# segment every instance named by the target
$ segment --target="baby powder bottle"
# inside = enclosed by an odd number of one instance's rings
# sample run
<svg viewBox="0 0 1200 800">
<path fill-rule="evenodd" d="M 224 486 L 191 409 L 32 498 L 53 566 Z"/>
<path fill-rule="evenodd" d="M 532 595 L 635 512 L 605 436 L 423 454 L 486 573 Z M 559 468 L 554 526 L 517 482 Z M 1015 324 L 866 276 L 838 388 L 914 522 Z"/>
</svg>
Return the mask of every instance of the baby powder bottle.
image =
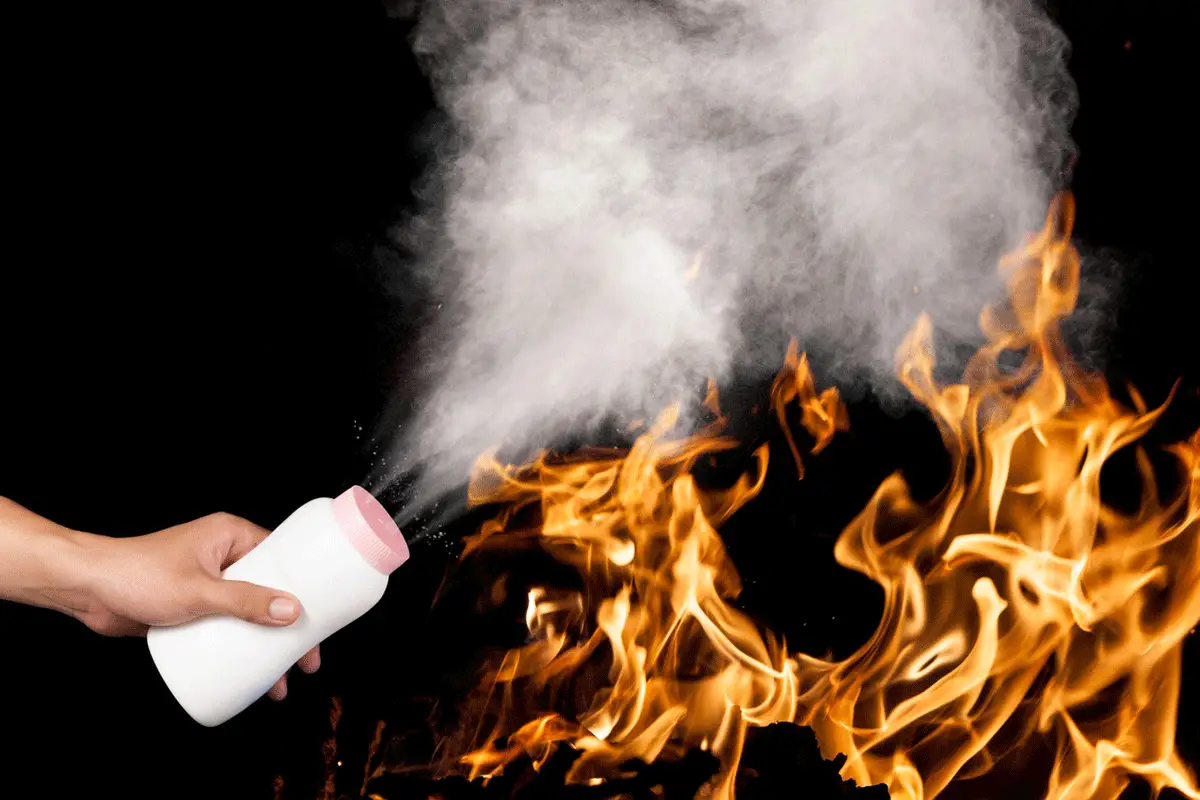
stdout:
<svg viewBox="0 0 1200 800">
<path fill-rule="evenodd" d="M 146 636 L 152 659 L 170 691 L 191 717 L 204 726 L 217 726 L 244 710 L 260 697 L 310 649 L 372 608 L 383 596 L 390 574 L 410 558 L 407 544 L 390 515 L 370 493 L 355 486 L 334 499 L 316 498 L 294 512 L 255 548 L 225 570 L 224 578 L 255 583 L 293 593 L 303 607 L 297 621 L 286 627 L 261 626 L 228 616 L 206 617 L 175 626 L 152 628 Z"/>
</svg>

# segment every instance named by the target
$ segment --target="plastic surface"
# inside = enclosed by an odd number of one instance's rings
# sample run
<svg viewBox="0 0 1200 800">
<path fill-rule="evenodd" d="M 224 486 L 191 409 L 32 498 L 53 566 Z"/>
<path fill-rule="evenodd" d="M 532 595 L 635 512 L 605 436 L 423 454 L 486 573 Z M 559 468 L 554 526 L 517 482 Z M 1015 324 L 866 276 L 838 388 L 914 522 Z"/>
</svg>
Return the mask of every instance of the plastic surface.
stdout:
<svg viewBox="0 0 1200 800">
<path fill-rule="evenodd" d="M 153 661 L 172 694 L 192 718 L 205 726 L 217 726 L 244 710 L 262 695 L 307 651 L 372 608 L 385 593 L 389 573 L 408 558 L 407 544 L 385 510 L 364 490 L 356 486 L 336 499 L 322 498 L 311 501 L 293 513 L 260 544 L 224 572 L 225 579 L 248 581 L 294 594 L 303 606 L 299 619 L 286 627 L 262 626 L 226 616 L 207 617 L 176 626 L 151 629 L 146 638 Z"/>
<path fill-rule="evenodd" d="M 398 527 L 384 508 L 370 493 L 356 485 L 333 500 L 333 510 L 341 529 L 351 543 L 370 564 L 384 574 L 389 574 L 409 559 L 409 549 Z"/>
</svg>

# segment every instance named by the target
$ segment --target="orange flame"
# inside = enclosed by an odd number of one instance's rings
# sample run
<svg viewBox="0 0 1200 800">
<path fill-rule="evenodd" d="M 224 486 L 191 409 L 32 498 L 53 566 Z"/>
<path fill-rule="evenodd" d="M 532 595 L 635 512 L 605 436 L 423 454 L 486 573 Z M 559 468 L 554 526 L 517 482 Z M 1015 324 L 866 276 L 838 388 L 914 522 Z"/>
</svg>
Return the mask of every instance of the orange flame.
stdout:
<svg viewBox="0 0 1200 800">
<path fill-rule="evenodd" d="M 953 780 L 983 773 L 1010 748 L 1035 735 L 1054 739 L 1056 755 L 1045 798 L 1116 798 L 1134 773 L 1157 789 L 1171 786 L 1190 798 L 1200 798 L 1200 790 L 1173 747 L 1183 639 L 1200 618 L 1200 433 L 1172 449 L 1186 481 L 1173 502 L 1160 504 L 1148 455 L 1138 450 L 1143 495 L 1139 511 L 1126 516 L 1100 503 L 1100 469 L 1114 452 L 1141 439 L 1166 406 L 1149 411 L 1135 391 L 1132 410 L 1115 401 L 1100 378 L 1085 374 L 1069 359 L 1056 324 L 1075 307 L 1080 261 L 1069 241 L 1074 205 L 1067 195 L 1054 201 L 1044 231 L 1000 264 L 1011 291 L 1009 312 L 986 311 L 980 323 L 989 340 L 968 365 L 963 384 L 940 386 L 932 378 L 931 323 L 922 317 L 898 354 L 900 378 L 935 417 L 952 460 L 952 478 L 937 500 L 918 507 L 899 475 L 890 477 L 837 541 L 837 561 L 874 579 L 885 591 L 885 611 L 877 632 L 855 655 L 836 665 L 805 663 L 801 721 L 814 727 L 825 751 L 849 755 L 842 774 L 864 783 L 887 783 L 893 797 L 934 798 Z M 1024 362 L 1012 372 L 1000 368 L 1001 352 L 1024 350 Z"/>
<path fill-rule="evenodd" d="M 793 400 L 797 401 L 801 411 L 801 423 L 817 441 L 811 450 L 814 454 L 819 453 L 831 442 L 836 432 L 848 429 L 849 425 L 848 413 L 835 388 L 829 387 L 818 395 L 806 355 L 799 353 L 797 341 L 792 340 L 787 351 L 783 368 L 776 378 L 771 389 L 771 402 L 785 435 L 798 470 L 799 477 L 803 479 L 804 471 L 802 460 L 787 420 L 787 408 Z"/>
<path fill-rule="evenodd" d="M 481 737 L 482 747 L 464 756 L 472 777 L 494 775 L 518 755 L 528 754 L 539 767 L 562 741 L 582 751 L 567 776 L 572 783 L 615 777 L 626 760 L 678 756 L 691 747 L 707 747 L 726 764 L 736 764 L 747 725 L 794 719 L 797 707 L 795 664 L 784 648 L 728 603 L 741 589 L 715 528 L 761 489 L 767 461 L 766 448 L 757 451 L 757 477 L 743 476 L 731 489 L 700 493 L 689 471 L 699 457 L 732 447 L 732 442 L 707 434 L 682 443 L 665 438 L 678 413 L 673 407 L 622 457 L 556 465 L 543 458 L 519 474 L 494 462 L 482 463 L 477 477 L 493 484 L 485 493 L 480 479 L 472 487 L 473 499 L 508 503 L 511 511 L 468 543 L 467 550 L 508 545 L 514 537 L 537 536 L 551 553 L 589 579 L 584 593 L 559 593 L 537 587 L 530 592 L 527 619 L 534 642 L 509 653 L 492 677 L 499 697 L 497 723 Z M 580 669 L 607 656 L 606 682 L 570 719 L 558 711 L 557 689 Z M 541 524 L 530 530 L 507 530 L 512 511 L 530 503 L 540 503 Z M 512 718 L 530 706 L 517 700 L 518 684 L 549 699 L 532 719 Z M 718 788 L 717 797 L 731 794 L 728 773 Z"/>
<path fill-rule="evenodd" d="M 733 447 L 734 443 L 717 435 L 722 420 L 686 442 L 666 438 L 677 419 L 677 408 L 670 408 L 626 455 L 559 465 L 544 458 L 518 471 L 487 458 L 480 461 L 470 492 L 472 501 L 507 503 L 507 511 L 467 543 L 466 554 L 482 547 L 509 547 L 516 538 L 535 537 L 562 562 L 573 565 L 589 581 L 585 593 L 561 593 L 538 587 L 530 591 L 526 620 L 534 642 L 510 652 L 492 676 L 497 722 L 479 737 L 480 746 L 462 758 L 472 777 L 494 775 L 523 753 L 539 767 L 564 741 L 583 752 L 567 776 L 571 782 L 593 782 L 618 775 L 621 765 L 634 757 L 647 762 L 698 747 L 711 751 L 726 768 L 714 787 L 714 797 L 732 797 L 732 767 L 738 762 L 747 726 L 793 720 L 797 707 L 796 663 L 784 646 L 731 606 L 741 584 L 715 529 L 761 490 L 768 460 L 765 446 L 756 451 L 757 470 L 723 491 L 700 491 L 689 471 L 699 458 Z M 588 664 L 607 659 L 606 685 L 587 698 L 579 713 L 568 718 L 558 708 L 557 689 Z M 511 529 L 514 514 L 531 503 L 540 506 L 540 524 L 528 529 Z M 710 385 L 709 408 L 719 416 L 715 387 Z M 838 406 L 837 393 L 826 393 L 820 402 Z M 813 387 L 797 381 L 798 390 L 816 397 Z M 540 706 L 527 700 L 530 694 L 544 698 Z"/>
<path fill-rule="evenodd" d="M 589 784 L 620 776 L 625 761 L 675 757 L 693 747 L 709 749 L 722 764 L 708 796 L 729 799 L 747 728 L 787 720 L 812 725 L 826 754 L 845 753 L 843 776 L 864 785 L 885 783 L 894 798 L 934 798 L 953 781 L 984 774 L 1005 755 L 1034 740 L 1053 743 L 1055 760 L 1044 781 L 1046 799 L 1116 798 L 1132 776 L 1200 798 L 1195 779 L 1173 747 L 1183 639 L 1200 618 L 1200 433 L 1170 449 L 1183 478 L 1173 500 L 1161 501 L 1148 454 L 1138 449 L 1142 494 L 1139 510 L 1126 515 L 1100 502 L 1100 471 L 1114 452 L 1141 439 L 1166 406 L 1150 410 L 1134 390 L 1130 409 L 1111 396 L 1104 381 L 1074 365 L 1060 337 L 1057 324 L 1075 308 L 1080 262 L 1069 242 L 1074 203 L 1065 195 L 1054 200 L 1044 230 L 1000 263 L 1009 288 L 1010 307 L 985 311 L 980 322 L 988 341 L 968 364 L 962 383 L 942 387 L 933 379 L 932 322 L 922 316 L 898 352 L 899 378 L 937 421 L 952 462 L 950 481 L 934 501 L 920 506 L 899 474 L 888 478 L 836 542 L 836 559 L 876 581 L 885 590 L 885 612 L 871 640 L 842 663 L 789 654 L 784 644 L 731 605 L 741 583 L 716 530 L 762 488 L 768 457 L 765 446 L 755 453 L 757 469 L 726 490 L 700 489 L 690 472 L 697 460 L 734 446 L 719 435 L 720 421 L 683 442 L 667 437 L 679 413 L 672 407 L 627 452 L 572 460 L 543 457 L 520 469 L 481 458 L 470 489 L 472 503 L 503 503 L 506 510 L 469 541 L 464 554 L 533 539 L 585 579 L 582 592 L 532 588 L 526 616 L 531 643 L 511 651 L 488 676 L 483 722 L 461 762 L 472 778 L 493 776 L 524 754 L 539 768 L 563 743 L 581 751 L 566 779 Z M 817 452 L 849 423 L 835 389 L 818 394 L 806 359 L 792 343 L 771 400 L 786 431 L 786 405 L 796 400 Z M 1024 352 L 1017 369 L 1002 368 L 1001 354 Z M 535 523 L 519 524 L 526 510 L 537 511 Z M 800 452 L 789 432 L 788 443 L 800 468 Z"/>
</svg>

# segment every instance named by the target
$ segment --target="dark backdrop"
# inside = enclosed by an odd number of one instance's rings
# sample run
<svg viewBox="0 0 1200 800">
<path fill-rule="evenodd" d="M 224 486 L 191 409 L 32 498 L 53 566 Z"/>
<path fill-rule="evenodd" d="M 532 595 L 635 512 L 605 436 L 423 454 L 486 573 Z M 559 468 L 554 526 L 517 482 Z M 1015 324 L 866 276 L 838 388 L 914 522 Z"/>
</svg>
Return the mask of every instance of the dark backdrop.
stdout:
<svg viewBox="0 0 1200 800">
<path fill-rule="evenodd" d="M 271 527 L 302 502 L 362 480 L 373 462 L 366 436 L 385 410 L 411 330 L 379 281 L 379 251 L 419 168 L 412 135 L 432 104 L 407 47 L 405 24 L 387 17 L 379 0 L 257 7 L 164 3 L 151 10 L 50 7 L 6 13 L 3 277 L 0 281 L 0 493 L 66 525 L 113 536 L 143 533 L 223 509 Z M 408 697 L 437 698 L 438 680 L 463 648 L 427 610 L 447 561 L 440 552 L 401 576 L 381 607 L 327 643 L 321 674 L 293 679 L 291 698 L 277 707 L 264 701 L 220 730 L 204 731 L 183 716 L 159 682 L 141 640 L 108 640 L 52 612 L 0 606 L 0 797 L 64 796 L 71 789 L 122 796 L 268 797 L 273 776 L 284 773 L 295 797 L 313 797 L 320 777 L 329 696 L 346 697 L 347 770 L 362 772 L 354 757 L 380 714 L 421 715 Z M 1183 373 L 1182 406 L 1161 437 L 1197 423 L 1196 303 L 1185 291 L 1192 265 L 1194 134 L 1183 118 L 1196 82 L 1188 48 L 1190 2 L 1086 1 L 1058 4 L 1072 41 L 1083 109 L 1075 131 L 1082 150 L 1073 184 L 1079 201 L 1078 236 L 1087 247 L 1107 247 L 1132 268 L 1115 319 L 1109 374 L 1136 382 L 1153 402 Z M 817 510 L 798 520 L 792 503 L 765 498 L 752 517 L 780 528 L 779 542 L 731 536 L 731 549 L 749 583 L 745 602 L 804 649 L 848 652 L 869 632 L 879 608 L 871 587 L 832 566 L 832 539 L 884 474 L 899 466 L 937 471 L 939 443 L 920 417 L 888 418 L 866 401 L 851 411 L 855 434 L 809 477 Z M 1197 684 L 1188 683 L 1184 711 L 1196 721 Z M 460 637 L 496 637 L 464 621 Z M 1192 636 L 1188 663 L 1200 663 Z M 338 787 L 358 791 L 351 775 Z"/>
</svg>

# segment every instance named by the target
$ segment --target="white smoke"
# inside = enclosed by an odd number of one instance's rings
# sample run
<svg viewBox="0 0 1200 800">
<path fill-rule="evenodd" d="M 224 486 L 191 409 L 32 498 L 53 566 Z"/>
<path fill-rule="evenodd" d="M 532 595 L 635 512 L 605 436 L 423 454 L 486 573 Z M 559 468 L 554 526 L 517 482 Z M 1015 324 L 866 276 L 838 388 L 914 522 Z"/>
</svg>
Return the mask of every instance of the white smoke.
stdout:
<svg viewBox="0 0 1200 800">
<path fill-rule="evenodd" d="M 833 356 L 826 379 L 889 384 L 895 346 L 922 310 L 952 338 L 971 335 L 982 304 L 996 293 L 995 258 L 1041 222 L 1056 172 L 1069 152 L 1074 93 L 1065 65 L 1066 39 L 1034 4 L 1018 0 L 430 0 L 423 8 L 413 42 L 450 124 L 428 187 L 429 206 L 403 230 L 442 309 L 425 333 L 421 401 L 399 441 L 395 469 L 423 468 L 422 497 L 459 485 L 476 454 L 494 445 L 538 446 L 608 415 L 651 416 L 665 404 L 697 393 L 707 376 L 778 368 L 787 335 Z"/>
</svg>

